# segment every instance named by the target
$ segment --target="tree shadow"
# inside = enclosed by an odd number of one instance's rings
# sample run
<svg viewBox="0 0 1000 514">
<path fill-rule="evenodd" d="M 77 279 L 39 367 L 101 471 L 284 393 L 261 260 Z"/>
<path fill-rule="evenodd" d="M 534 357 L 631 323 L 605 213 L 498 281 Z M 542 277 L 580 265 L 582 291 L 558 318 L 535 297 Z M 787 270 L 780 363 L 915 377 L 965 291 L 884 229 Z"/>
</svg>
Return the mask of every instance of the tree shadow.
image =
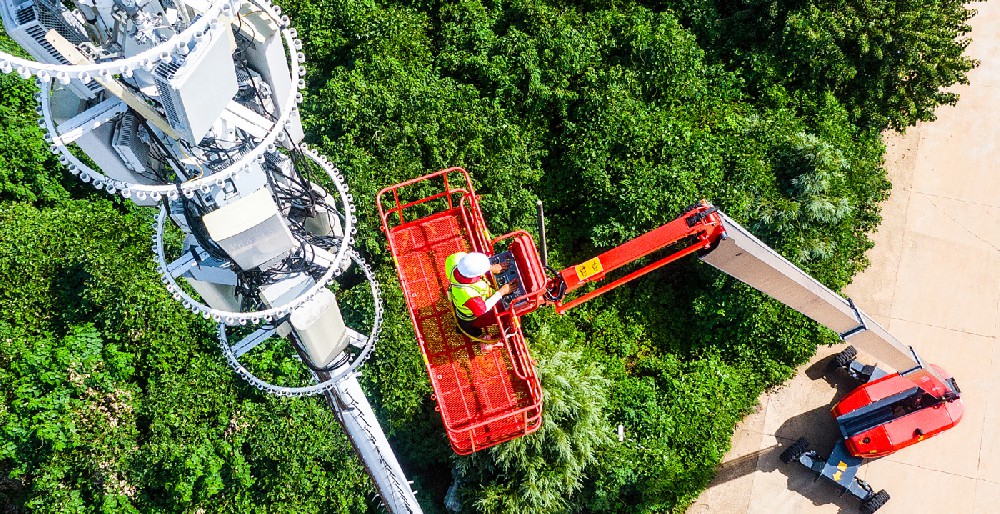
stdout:
<svg viewBox="0 0 1000 514">
<path fill-rule="evenodd" d="M 75 261 L 64 265 L 55 271 L 54 277 L 49 286 L 51 297 L 56 299 L 56 305 L 62 306 L 53 316 L 59 331 L 66 331 L 71 325 L 93 321 L 97 310 L 93 303 L 87 296 L 87 292 L 90 286 L 93 276 L 85 262 Z"/>
<path fill-rule="evenodd" d="M 779 445 L 772 445 L 721 463 L 716 470 L 716 475 L 709 487 L 719 485 L 733 480 L 738 479 L 753 473 L 758 470 L 758 463 L 761 457 L 776 450 L 780 452 Z"/>
</svg>

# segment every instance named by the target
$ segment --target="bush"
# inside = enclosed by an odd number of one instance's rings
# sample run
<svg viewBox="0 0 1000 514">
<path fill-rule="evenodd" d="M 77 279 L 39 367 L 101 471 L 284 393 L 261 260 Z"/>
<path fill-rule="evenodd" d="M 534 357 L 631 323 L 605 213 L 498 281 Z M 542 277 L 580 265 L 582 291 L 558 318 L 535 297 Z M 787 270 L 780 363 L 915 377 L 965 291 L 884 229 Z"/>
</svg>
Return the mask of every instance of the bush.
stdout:
<svg viewBox="0 0 1000 514">
<path fill-rule="evenodd" d="M 453 468 L 458 470 L 463 505 L 481 512 L 681 512 L 711 478 L 738 419 L 751 409 L 759 393 L 783 380 L 834 334 L 693 259 L 679 262 L 561 316 L 541 311 L 524 320 L 545 388 L 544 425 L 537 433 L 464 459 L 450 455 L 372 204 L 383 186 L 448 166 L 466 166 L 474 177 L 490 227 L 498 232 L 534 226 L 534 201 L 543 199 L 549 219 L 550 262 L 570 266 L 674 218 L 684 206 L 705 197 L 830 287 L 840 289 L 861 269 L 887 188 L 879 133 L 933 118 L 933 108 L 957 100 L 945 87 L 962 82 L 975 62 L 963 56 L 970 12 L 961 2 L 710 0 L 617 3 L 548 1 L 300 0 L 280 2 L 301 32 L 311 64 L 303 112 L 309 139 L 346 172 L 359 210 L 358 242 L 386 288 L 386 327 L 363 381 L 427 512 L 440 512 Z M 31 84 L 9 75 L 0 77 L 0 389 L 0 506 L 3 510 L 162 511 L 375 511 L 370 484 L 327 408 L 317 399 L 288 401 L 260 396 L 224 366 L 215 346 L 213 327 L 183 310 L 161 287 L 148 251 L 151 213 L 89 192 L 69 177 L 47 150 L 34 121 Z M 620 424 L 625 440 L 612 437 Z"/>
</svg>

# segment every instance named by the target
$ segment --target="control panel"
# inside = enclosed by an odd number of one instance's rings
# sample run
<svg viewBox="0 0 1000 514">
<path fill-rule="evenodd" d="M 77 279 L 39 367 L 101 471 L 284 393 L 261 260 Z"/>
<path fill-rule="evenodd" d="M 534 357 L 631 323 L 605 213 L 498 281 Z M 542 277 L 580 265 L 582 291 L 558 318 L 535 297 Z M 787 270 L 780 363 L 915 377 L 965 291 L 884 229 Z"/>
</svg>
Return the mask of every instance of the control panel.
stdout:
<svg viewBox="0 0 1000 514">
<path fill-rule="evenodd" d="M 506 284 L 517 281 L 517 286 L 512 292 L 502 297 L 500 302 L 504 311 L 510 310 L 512 304 L 517 298 L 525 295 L 524 282 L 521 278 L 516 260 L 510 250 L 489 257 L 491 264 L 501 264 L 504 268 L 500 274 L 494 276 L 498 288 Z M 516 303 L 514 306 L 519 307 L 527 303 L 523 298 L 521 301 Z"/>
</svg>

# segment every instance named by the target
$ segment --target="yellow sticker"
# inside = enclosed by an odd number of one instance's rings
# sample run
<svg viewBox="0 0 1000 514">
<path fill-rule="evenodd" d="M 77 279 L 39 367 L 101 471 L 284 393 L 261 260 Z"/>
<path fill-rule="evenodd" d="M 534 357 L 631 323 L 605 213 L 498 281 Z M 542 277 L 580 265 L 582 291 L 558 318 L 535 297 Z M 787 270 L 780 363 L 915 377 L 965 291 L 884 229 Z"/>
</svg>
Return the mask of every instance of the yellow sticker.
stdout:
<svg viewBox="0 0 1000 514">
<path fill-rule="evenodd" d="M 593 276 L 603 272 L 603 267 L 599 257 L 596 257 L 574 267 L 579 280 L 583 281 Z"/>
<path fill-rule="evenodd" d="M 832 475 L 834 480 L 839 482 L 842 476 L 843 471 L 838 471 Z"/>
<path fill-rule="evenodd" d="M 845 462 L 841 461 L 840 461 L 837 467 L 838 469 L 842 471 L 846 471 L 848 467 L 848 466 Z"/>
</svg>

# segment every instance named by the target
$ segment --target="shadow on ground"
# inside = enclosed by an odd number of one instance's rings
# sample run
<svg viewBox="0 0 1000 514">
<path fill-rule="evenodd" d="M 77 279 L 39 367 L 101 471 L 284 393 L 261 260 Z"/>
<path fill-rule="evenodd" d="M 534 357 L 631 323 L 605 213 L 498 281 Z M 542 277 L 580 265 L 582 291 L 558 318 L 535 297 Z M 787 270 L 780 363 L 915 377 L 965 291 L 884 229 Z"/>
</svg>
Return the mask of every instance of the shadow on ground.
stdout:
<svg viewBox="0 0 1000 514">
<path fill-rule="evenodd" d="M 857 388 L 860 384 L 840 369 L 829 373 L 828 368 L 834 355 L 814 363 L 805 370 L 805 375 L 813 380 L 824 380 L 836 389 L 837 393 L 831 402 L 788 419 L 777 430 L 775 435 L 781 444 L 773 451 L 762 457 L 758 463 L 758 468 L 764 472 L 779 471 L 787 477 L 788 488 L 802 495 L 816 505 L 837 505 L 841 514 L 854 514 L 859 511 L 860 501 L 852 495 L 846 492 L 834 483 L 817 475 L 805 467 L 795 462 L 786 465 L 780 462 L 779 457 L 781 451 L 801 437 L 805 437 L 809 442 L 809 449 L 814 450 L 822 457 L 827 457 L 840 438 L 840 433 L 830 411 L 835 404 L 845 395 Z M 858 474 L 864 478 L 864 467 Z"/>
<path fill-rule="evenodd" d="M 848 493 L 841 494 L 841 489 L 832 482 L 822 478 L 800 464 L 794 463 L 785 465 L 780 462 L 779 456 L 784 449 L 803 436 L 809 441 L 809 448 L 816 451 L 823 457 L 828 456 L 839 438 L 839 433 L 830 411 L 837 401 L 860 384 L 843 372 L 827 373 L 827 368 L 832 356 L 816 362 L 804 371 L 810 380 L 824 380 L 836 389 L 837 393 L 831 402 L 789 418 L 775 432 L 776 444 L 722 463 L 719 467 L 712 486 L 743 477 L 758 471 L 766 474 L 778 472 L 785 476 L 788 490 L 798 493 L 815 505 L 836 505 L 842 514 L 854 514 L 859 511 L 860 501 Z M 772 512 L 796 512 L 796 505 L 771 505 Z M 860 474 L 864 478 L 864 467 Z M 780 502 L 782 498 L 776 498 L 775 502 Z"/>
</svg>

